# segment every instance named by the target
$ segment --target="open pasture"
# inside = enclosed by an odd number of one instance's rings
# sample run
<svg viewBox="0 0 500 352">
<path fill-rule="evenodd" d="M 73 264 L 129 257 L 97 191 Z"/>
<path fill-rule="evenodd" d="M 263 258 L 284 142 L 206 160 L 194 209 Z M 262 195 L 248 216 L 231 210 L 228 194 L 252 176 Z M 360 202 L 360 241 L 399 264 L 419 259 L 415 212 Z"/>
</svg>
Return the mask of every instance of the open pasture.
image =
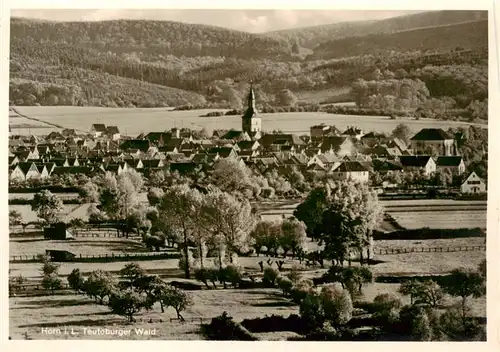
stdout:
<svg viewBox="0 0 500 352">
<path fill-rule="evenodd" d="M 183 111 L 173 111 L 167 108 L 137 108 L 133 109 L 121 108 L 78 107 L 61 106 L 63 107 L 16 107 L 20 112 L 28 116 L 69 128 L 88 131 L 93 123 L 103 123 L 109 125 L 116 125 L 123 134 L 134 136 L 151 131 L 162 131 L 175 127 L 182 127 L 196 129 L 206 128 L 209 132 L 215 129 L 241 129 L 241 116 L 199 117 L 215 109 L 210 109 Z M 464 122 L 423 119 L 418 120 L 408 119 L 399 119 L 393 120 L 385 116 L 368 116 L 338 115 L 319 112 L 299 112 L 297 113 L 285 113 L 261 114 L 263 127 L 265 131 L 281 130 L 286 133 L 309 134 L 310 126 L 322 123 L 334 125 L 341 129 L 345 129 L 349 126 L 355 125 L 367 131 L 390 132 L 401 122 L 408 124 L 411 129 L 416 132 L 425 127 L 442 128 L 446 129 L 451 126 L 466 126 L 471 124 Z M 32 133 L 43 134 L 46 132 L 33 131 Z M 223 112 L 223 109 L 216 109 Z"/>
<path fill-rule="evenodd" d="M 416 229 L 426 227 L 437 229 L 471 228 L 486 228 L 487 220 L 487 215 L 486 210 L 444 210 L 440 211 L 420 211 L 390 212 L 390 213 L 400 225 L 408 229 Z"/>
<path fill-rule="evenodd" d="M 466 238 L 440 239 L 410 240 L 378 240 L 374 241 L 374 246 L 376 250 L 394 249 L 415 248 L 437 248 L 476 246 L 484 246 L 487 239 L 478 237 L 473 237 L 469 238 L 465 237 Z"/>
<path fill-rule="evenodd" d="M 139 334 L 135 329 L 155 329 L 155 335 L 149 336 L 153 339 L 170 340 L 198 340 L 203 338 L 199 331 L 200 322 L 207 323 L 214 317 L 226 311 L 238 322 L 249 319 L 275 314 L 285 316 L 299 313 L 298 306 L 283 297 L 278 289 L 252 289 L 246 290 L 234 289 L 190 291 L 194 305 L 182 313 L 187 322 L 183 323 L 170 319 L 177 318 L 172 307 L 162 313 L 157 303 L 152 311 L 141 312 L 136 318 L 138 322 L 130 324 L 122 317 L 110 313 L 108 308 L 97 304 L 85 296 L 71 294 L 40 297 L 10 297 L 10 336 L 14 339 L 23 339 L 26 333 L 31 339 L 105 339 L 106 335 L 89 335 L 83 330 L 100 328 L 130 330 L 126 336 L 116 336 L 115 339 L 145 339 L 149 337 Z M 372 301 L 378 294 L 397 291 L 400 285 L 394 284 L 373 283 L 365 286 L 362 297 L 357 298 L 362 301 Z M 471 300 L 473 314 L 477 316 L 486 316 L 486 302 L 483 298 Z M 61 334 L 48 334 L 42 328 L 61 329 Z M 456 301 L 448 297 L 444 300 L 446 305 L 451 305 Z M 270 339 L 267 334 L 258 334 L 261 339 Z M 405 296 L 403 300 L 405 304 L 409 304 L 409 297 Z M 69 334 L 64 333 L 65 326 Z"/>
<path fill-rule="evenodd" d="M 87 210 L 90 204 L 64 204 L 62 213 L 63 215 L 61 220 L 67 222 L 74 218 L 79 218 L 85 221 L 89 220 L 88 219 Z M 37 216 L 36 212 L 32 211 L 30 205 L 9 205 L 9 210 L 15 210 L 21 213 L 23 223 L 35 222 L 39 220 Z"/>
<path fill-rule="evenodd" d="M 87 255 L 103 255 L 113 253 L 117 254 L 128 253 L 147 252 L 146 247 L 141 243 L 139 239 L 131 239 L 112 237 L 77 237 L 72 240 L 44 240 L 42 236 L 34 237 L 23 237 L 10 238 L 9 244 L 10 248 L 10 256 L 30 256 L 40 254 L 44 254 L 46 249 L 57 250 L 66 250 L 76 254 Z"/>
</svg>

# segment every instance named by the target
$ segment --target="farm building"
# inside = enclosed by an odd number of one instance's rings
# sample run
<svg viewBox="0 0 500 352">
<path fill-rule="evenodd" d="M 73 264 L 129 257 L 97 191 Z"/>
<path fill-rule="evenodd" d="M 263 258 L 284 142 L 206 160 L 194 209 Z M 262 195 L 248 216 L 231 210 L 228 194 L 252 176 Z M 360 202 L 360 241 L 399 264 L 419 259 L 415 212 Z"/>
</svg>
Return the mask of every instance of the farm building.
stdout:
<svg viewBox="0 0 500 352">
<path fill-rule="evenodd" d="M 49 227 L 44 228 L 44 237 L 45 239 L 56 240 L 61 240 L 72 239 L 74 238 L 72 233 L 67 228 L 66 224 L 61 222 L 62 223 L 59 223 L 53 224 Z"/>
<path fill-rule="evenodd" d="M 474 172 L 472 172 L 461 185 L 461 192 L 467 194 L 476 194 L 485 193 L 486 191 L 486 183 Z"/>
</svg>

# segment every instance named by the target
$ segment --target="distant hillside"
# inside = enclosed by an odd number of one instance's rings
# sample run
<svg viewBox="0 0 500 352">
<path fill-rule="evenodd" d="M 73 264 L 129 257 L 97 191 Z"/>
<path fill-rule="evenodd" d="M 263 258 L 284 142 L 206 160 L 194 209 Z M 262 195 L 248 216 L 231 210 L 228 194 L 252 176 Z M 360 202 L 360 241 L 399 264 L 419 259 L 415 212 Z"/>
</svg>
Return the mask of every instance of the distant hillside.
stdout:
<svg viewBox="0 0 500 352">
<path fill-rule="evenodd" d="M 351 37 L 390 33 L 425 27 L 432 27 L 481 20 L 487 20 L 488 16 L 487 11 L 432 11 L 397 17 L 376 21 L 361 21 L 345 22 L 328 25 L 301 28 L 269 32 L 267 34 L 274 38 L 281 38 L 294 42 L 296 39 L 302 47 L 308 48 L 312 48 L 321 43 L 327 41 Z"/>
<path fill-rule="evenodd" d="M 166 55 L 183 56 L 191 57 L 196 56 L 228 56 L 237 58 L 256 59 L 268 57 L 290 59 L 290 46 L 286 40 L 264 36 L 212 26 L 165 21 L 126 20 L 80 22 L 62 22 L 34 21 L 25 19 L 11 18 L 11 41 L 19 38 L 32 39 L 39 42 L 65 43 L 82 48 L 91 48 L 98 51 L 108 52 L 109 51 L 122 54 L 136 54 L 140 57 L 153 61 Z"/>
<path fill-rule="evenodd" d="M 387 34 L 370 35 L 361 37 L 355 37 L 329 41 L 322 44 L 315 48 L 314 53 L 307 58 L 311 60 L 336 58 L 361 55 L 368 53 L 376 54 L 391 51 L 402 52 L 415 50 L 426 51 L 439 50 L 441 51 L 452 50 L 456 48 L 473 49 L 488 46 L 488 20 L 477 21 L 437 27 L 430 27 Z"/>
</svg>

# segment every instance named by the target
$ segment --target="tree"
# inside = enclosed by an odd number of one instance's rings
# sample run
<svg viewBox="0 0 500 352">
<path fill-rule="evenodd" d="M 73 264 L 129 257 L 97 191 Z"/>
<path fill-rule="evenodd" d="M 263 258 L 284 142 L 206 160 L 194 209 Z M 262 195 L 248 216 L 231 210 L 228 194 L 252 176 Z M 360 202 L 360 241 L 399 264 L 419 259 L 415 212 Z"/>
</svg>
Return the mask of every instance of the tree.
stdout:
<svg viewBox="0 0 500 352">
<path fill-rule="evenodd" d="M 155 187 L 148 189 L 147 197 L 148 201 L 151 206 L 155 206 L 158 205 L 161 199 L 164 195 L 164 191 L 160 188 Z"/>
<path fill-rule="evenodd" d="M 10 210 L 9 213 L 9 227 L 13 228 L 11 227 L 17 226 L 22 224 L 22 215 L 19 211 L 15 210 Z"/>
<path fill-rule="evenodd" d="M 246 250 L 248 243 L 248 237 L 255 224 L 255 218 L 250 203 L 246 200 L 240 201 L 233 196 L 216 188 L 212 188 L 207 195 L 203 210 L 203 214 L 209 229 L 214 231 L 215 236 L 221 236 L 225 247 L 228 251 L 231 259 L 232 255 Z"/>
<path fill-rule="evenodd" d="M 399 293 L 403 295 L 408 295 L 410 296 L 410 300 L 412 305 L 414 304 L 414 301 L 417 296 L 418 292 L 418 286 L 419 282 L 415 280 L 409 280 L 402 282 L 398 290 Z"/>
<path fill-rule="evenodd" d="M 316 230 L 319 234 L 320 244 L 324 242 L 324 252 L 327 256 L 341 264 L 353 250 L 359 254 L 361 264 L 364 264 L 364 251 L 368 260 L 371 256 L 372 232 L 378 225 L 382 219 L 382 210 L 379 204 L 377 194 L 369 189 L 366 184 L 346 181 L 330 183 L 326 185 L 327 203 L 327 209 L 323 211 L 321 225 L 317 226 Z"/>
<path fill-rule="evenodd" d="M 306 231 L 308 235 L 314 239 L 319 239 L 322 232 L 322 228 L 323 214 L 328 205 L 327 198 L 327 191 L 325 187 L 319 187 L 312 190 L 304 201 L 298 205 L 293 214 L 295 218 L 303 222 L 306 226 Z"/>
<path fill-rule="evenodd" d="M 468 311 L 467 302 L 467 297 L 480 297 L 486 294 L 485 278 L 479 273 L 475 271 L 463 269 L 454 269 L 451 273 L 447 280 L 443 284 L 444 291 L 449 294 L 456 297 L 461 297 L 461 301 L 460 305 L 462 317 L 465 325 L 465 323 Z"/>
<path fill-rule="evenodd" d="M 54 291 L 61 288 L 62 286 L 62 281 L 59 277 L 57 273 L 53 272 L 53 273 L 45 275 L 42 279 L 41 283 L 44 288 L 51 291 L 52 294 L 54 294 Z"/>
<path fill-rule="evenodd" d="M 190 189 L 188 185 L 178 185 L 169 188 L 161 200 L 158 206 L 159 218 L 163 223 L 163 227 L 172 227 L 179 230 L 181 237 L 181 249 L 184 253 L 184 257 L 188 258 L 188 244 L 192 239 L 194 234 L 198 229 L 199 217 L 199 213 L 202 203 L 202 197 L 199 191 L 195 189 Z M 185 278 L 190 278 L 190 266 L 189 264 L 184 267 Z"/>
<path fill-rule="evenodd" d="M 88 203 L 94 203 L 98 202 L 99 198 L 99 188 L 98 186 L 95 182 L 89 181 L 82 185 L 79 189 L 79 196 L 83 199 Z"/>
<path fill-rule="evenodd" d="M 392 132 L 392 136 L 401 140 L 408 144 L 410 139 L 412 136 L 412 132 L 408 125 L 401 123 L 396 126 Z"/>
<path fill-rule="evenodd" d="M 213 171 L 210 177 L 210 182 L 221 190 L 233 194 L 236 192 L 244 193 L 244 192 L 252 190 L 253 186 L 254 186 L 250 177 L 251 176 L 250 171 L 246 166 L 234 158 L 221 158 L 215 163 Z"/>
<path fill-rule="evenodd" d="M 52 262 L 48 256 L 41 256 L 42 266 L 40 270 L 42 274 L 42 276 L 45 276 L 50 275 L 54 273 L 57 274 L 60 267 L 60 264 Z"/>
<path fill-rule="evenodd" d="M 165 307 L 172 307 L 175 309 L 178 320 L 185 321 L 181 314 L 182 310 L 183 311 L 193 304 L 192 298 L 185 292 L 177 288 L 172 286 L 168 286 L 167 288 L 160 298 L 159 298 Z"/>
<path fill-rule="evenodd" d="M 135 291 L 129 289 L 124 291 L 115 291 L 110 294 L 109 299 L 108 306 L 113 313 L 123 316 L 127 317 L 129 322 L 134 322 L 134 315 L 136 314 L 148 306 L 146 296 Z"/>
<path fill-rule="evenodd" d="M 279 245 L 279 240 L 281 236 L 281 228 L 279 223 L 271 221 L 260 221 L 250 233 L 251 244 L 258 256 L 265 245 L 268 255 L 274 254 L 275 256 Z"/>
<path fill-rule="evenodd" d="M 72 270 L 72 272 L 68 275 L 67 279 L 69 286 L 78 293 L 82 291 L 84 288 L 85 281 L 79 269 L 77 268 L 76 268 Z"/>
<path fill-rule="evenodd" d="M 124 278 L 127 279 L 126 286 L 129 287 L 133 287 L 134 283 L 143 276 L 145 275 L 145 273 L 144 269 L 140 267 L 141 266 L 137 263 L 128 263 L 119 271 L 119 275 Z"/>
<path fill-rule="evenodd" d="M 281 106 L 295 106 L 297 102 L 297 98 L 290 89 L 283 89 L 277 94 L 276 99 L 277 99 L 276 103 Z"/>
<path fill-rule="evenodd" d="M 281 225 L 281 234 L 279 242 L 284 252 L 284 258 L 289 250 L 293 251 L 292 252 L 294 258 L 298 251 L 305 248 L 306 242 L 306 229 L 304 223 L 294 218 L 284 219 Z"/>
<path fill-rule="evenodd" d="M 353 296 L 362 295 L 362 286 L 367 283 L 371 283 L 373 280 L 373 275 L 371 271 L 366 267 L 350 267 L 342 270 L 341 275 L 341 282 L 342 286 L 346 288 L 351 294 Z"/>
<path fill-rule="evenodd" d="M 46 223 L 51 224 L 55 223 L 59 221 L 62 214 L 63 208 L 63 202 L 58 197 L 47 190 L 43 190 L 35 194 L 31 205 L 31 209 L 36 212 L 38 217 L 46 222 Z"/>
<path fill-rule="evenodd" d="M 487 264 L 486 259 L 483 259 L 478 266 L 478 271 L 481 276 L 486 280 L 487 274 Z"/>
<path fill-rule="evenodd" d="M 427 280 L 422 282 L 417 282 L 416 287 L 415 296 L 415 304 L 427 304 L 433 308 L 437 308 L 442 302 L 443 298 L 443 290 L 435 281 L 431 280 Z"/>
<path fill-rule="evenodd" d="M 104 298 L 109 297 L 114 291 L 117 286 L 116 282 L 112 276 L 107 272 L 100 270 L 94 270 L 89 276 L 86 280 L 84 286 L 84 291 L 90 298 L 98 299 L 100 304 L 103 304 Z"/>
</svg>

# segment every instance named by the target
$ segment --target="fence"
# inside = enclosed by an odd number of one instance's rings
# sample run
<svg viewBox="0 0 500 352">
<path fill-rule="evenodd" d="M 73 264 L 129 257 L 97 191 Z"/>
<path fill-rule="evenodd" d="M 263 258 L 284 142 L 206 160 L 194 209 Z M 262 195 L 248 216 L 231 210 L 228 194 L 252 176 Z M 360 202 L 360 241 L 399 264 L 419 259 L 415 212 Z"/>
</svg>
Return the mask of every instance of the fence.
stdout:
<svg viewBox="0 0 500 352">
<path fill-rule="evenodd" d="M 450 252 L 471 251 L 475 251 L 486 250 L 486 246 L 482 245 L 477 246 L 471 246 L 449 247 L 422 247 L 400 248 L 384 249 L 374 250 L 375 254 L 382 255 L 402 254 L 409 253 L 420 253 L 443 252 Z"/>
<path fill-rule="evenodd" d="M 68 262 L 106 262 L 119 261 L 142 260 L 176 259 L 180 257 L 180 253 L 169 253 L 163 252 L 153 253 L 150 252 L 146 253 L 121 253 L 117 254 L 113 253 L 108 254 L 86 255 L 79 254 L 75 256 L 72 260 L 68 260 Z M 41 262 L 40 258 L 38 258 L 38 255 L 19 255 L 17 256 L 10 256 L 9 262 L 14 263 L 26 263 Z"/>
</svg>

